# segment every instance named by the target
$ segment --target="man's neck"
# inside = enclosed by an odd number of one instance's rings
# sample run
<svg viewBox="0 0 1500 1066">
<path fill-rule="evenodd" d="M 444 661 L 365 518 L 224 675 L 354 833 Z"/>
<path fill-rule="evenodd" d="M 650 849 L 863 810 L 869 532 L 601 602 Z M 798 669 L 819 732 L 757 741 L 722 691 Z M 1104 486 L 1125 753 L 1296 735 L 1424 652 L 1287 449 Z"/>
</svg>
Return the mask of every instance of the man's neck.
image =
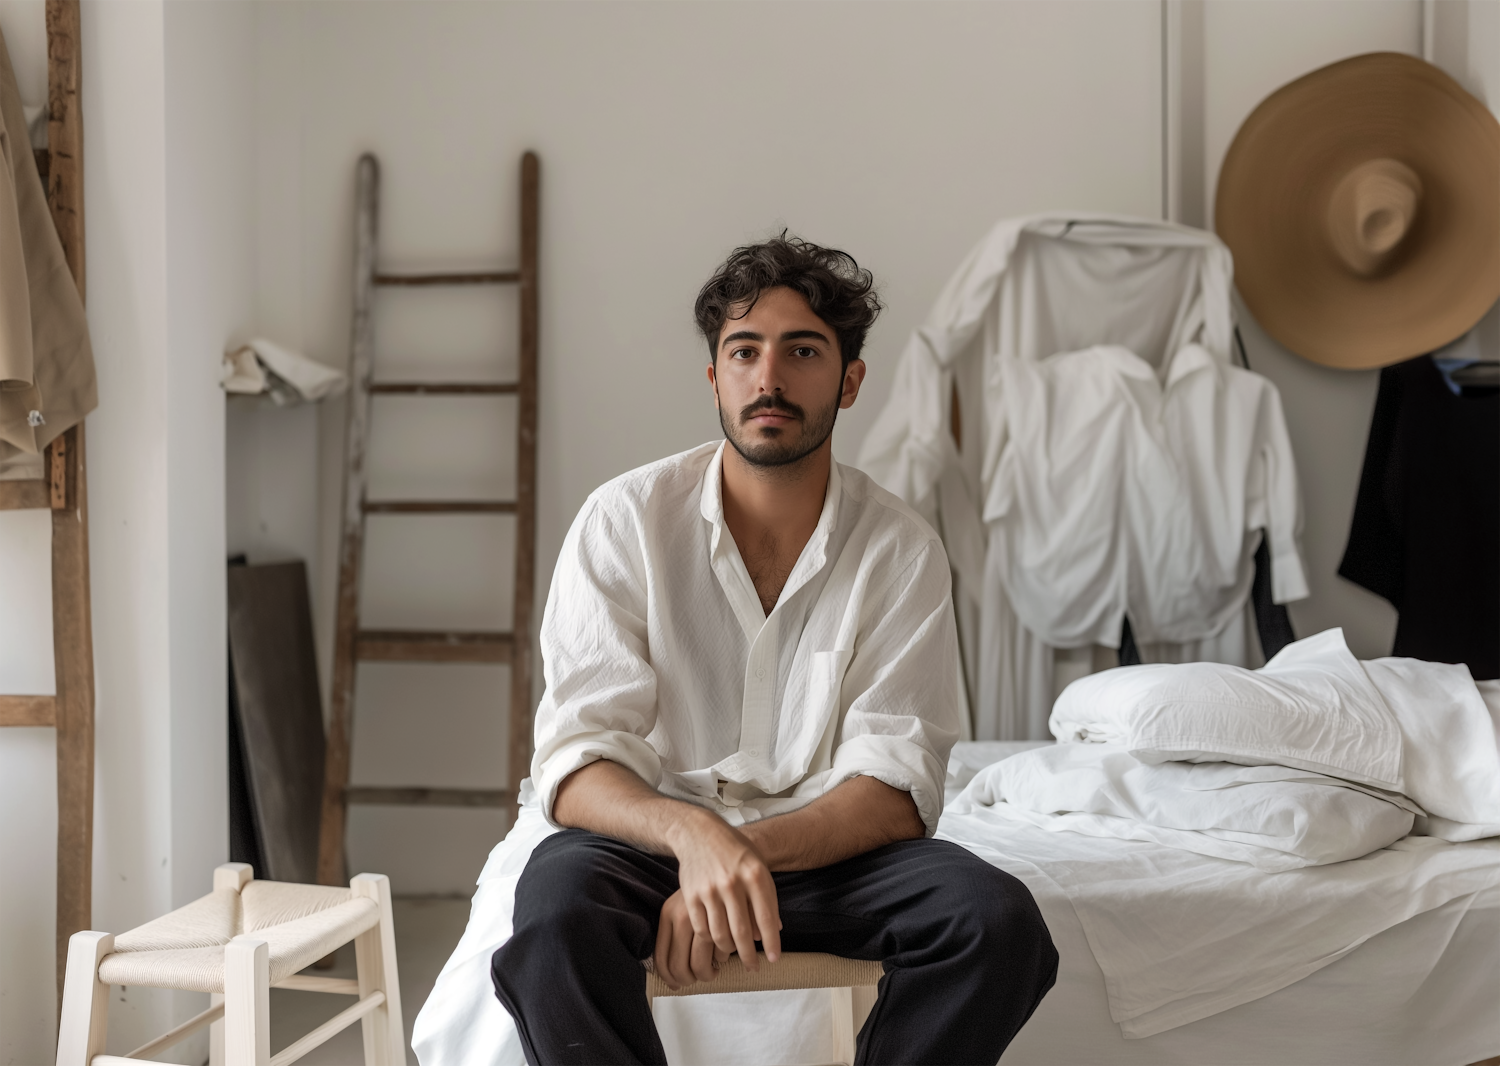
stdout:
<svg viewBox="0 0 1500 1066">
<path fill-rule="evenodd" d="M 816 527 L 824 505 L 831 469 L 831 440 L 798 462 L 774 468 L 751 465 L 730 444 L 723 451 L 721 488 L 725 521 L 751 576 L 767 614 L 774 605 L 791 570 Z"/>
</svg>

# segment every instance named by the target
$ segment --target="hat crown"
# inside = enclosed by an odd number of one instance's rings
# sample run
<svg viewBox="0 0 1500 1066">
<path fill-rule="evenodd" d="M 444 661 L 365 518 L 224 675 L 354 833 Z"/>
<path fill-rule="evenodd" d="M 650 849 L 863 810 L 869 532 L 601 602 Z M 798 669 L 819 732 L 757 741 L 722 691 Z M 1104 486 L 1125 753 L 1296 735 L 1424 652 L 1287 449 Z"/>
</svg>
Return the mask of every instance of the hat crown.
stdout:
<svg viewBox="0 0 1500 1066">
<path fill-rule="evenodd" d="M 1333 249 L 1345 266 L 1360 277 L 1370 277 L 1394 259 L 1394 252 L 1412 228 L 1422 196 L 1422 179 L 1409 167 L 1393 158 L 1376 158 L 1352 167 L 1335 186 L 1328 205 L 1327 218 L 1328 233 Z"/>
</svg>

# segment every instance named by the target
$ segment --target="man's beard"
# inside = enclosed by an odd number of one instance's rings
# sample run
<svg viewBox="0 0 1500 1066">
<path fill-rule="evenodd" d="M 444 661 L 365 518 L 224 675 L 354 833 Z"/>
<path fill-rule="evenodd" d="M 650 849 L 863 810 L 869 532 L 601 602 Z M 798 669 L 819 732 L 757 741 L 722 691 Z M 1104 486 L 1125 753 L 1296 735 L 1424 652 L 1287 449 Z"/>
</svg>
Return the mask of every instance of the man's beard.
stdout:
<svg viewBox="0 0 1500 1066">
<path fill-rule="evenodd" d="M 809 420 L 804 409 L 775 395 L 768 395 L 740 410 L 737 423 L 732 426 L 721 404 L 719 412 L 721 424 L 727 440 L 744 460 L 752 466 L 764 468 L 785 467 L 799 462 L 820 448 L 832 433 L 839 408 L 839 397 Z M 794 417 L 801 431 L 795 438 L 788 434 L 792 426 L 783 427 L 773 438 L 753 440 L 746 435 L 744 427 L 747 420 L 766 409 L 784 412 Z"/>
</svg>

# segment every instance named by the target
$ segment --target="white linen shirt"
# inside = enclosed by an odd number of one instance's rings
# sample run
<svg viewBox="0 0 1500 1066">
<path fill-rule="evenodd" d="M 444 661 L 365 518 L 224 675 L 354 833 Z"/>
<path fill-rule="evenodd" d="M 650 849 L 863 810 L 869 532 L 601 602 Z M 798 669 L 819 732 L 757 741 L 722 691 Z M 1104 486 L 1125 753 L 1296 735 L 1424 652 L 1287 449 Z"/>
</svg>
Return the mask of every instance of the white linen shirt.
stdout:
<svg viewBox="0 0 1500 1066">
<path fill-rule="evenodd" d="M 1295 466 L 1278 393 L 1266 378 L 1215 359 L 1200 345 L 1190 343 L 1172 356 L 1160 373 L 1123 346 L 1101 346 L 1039 360 L 997 360 L 992 369 L 990 473 L 983 514 L 1013 609 L 1027 628 L 1054 647 L 1116 644 L 1127 610 L 1137 641 L 1190 643 L 1219 633 L 1245 606 L 1254 572 L 1253 557 L 1264 529 L 1269 543 L 1273 598 L 1280 604 L 1308 595 L 1298 542 L 1301 520 Z"/>
<path fill-rule="evenodd" d="M 704 805 L 735 825 L 798 808 L 854 776 L 867 775 L 912 795 L 930 836 L 941 813 L 946 763 L 964 714 L 947 557 L 937 536 L 911 509 L 857 470 L 833 464 L 820 520 L 768 616 L 722 515 L 722 443 L 706 445 L 622 475 L 591 494 L 569 531 L 555 570 L 540 634 L 546 690 L 536 716 L 532 779 L 548 821 L 559 784 L 572 772 L 602 757 L 626 766 L 664 794 Z"/>
</svg>

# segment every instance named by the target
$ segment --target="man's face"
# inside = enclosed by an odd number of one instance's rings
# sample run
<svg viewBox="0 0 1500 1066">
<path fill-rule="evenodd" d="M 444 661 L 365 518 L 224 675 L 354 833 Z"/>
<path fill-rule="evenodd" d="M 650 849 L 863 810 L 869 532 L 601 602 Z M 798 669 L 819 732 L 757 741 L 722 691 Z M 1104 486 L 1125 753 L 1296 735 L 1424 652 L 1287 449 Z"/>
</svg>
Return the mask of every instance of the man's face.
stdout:
<svg viewBox="0 0 1500 1066">
<path fill-rule="evenodd" d="M 765 291 L 744 317 L 728 319 L 721 331 L 715 362 L 707 369 L 723 429 L 730 444 L 751 466 L 774 467 L 792 464 L 816 451 L 830 437 L 839 408 L 852 406 L 864 375 L 864 362 L 855 359 L 844 369 L 834 329 L 814 314 L 804 297 L 785 287 Z"/>
</svg>

